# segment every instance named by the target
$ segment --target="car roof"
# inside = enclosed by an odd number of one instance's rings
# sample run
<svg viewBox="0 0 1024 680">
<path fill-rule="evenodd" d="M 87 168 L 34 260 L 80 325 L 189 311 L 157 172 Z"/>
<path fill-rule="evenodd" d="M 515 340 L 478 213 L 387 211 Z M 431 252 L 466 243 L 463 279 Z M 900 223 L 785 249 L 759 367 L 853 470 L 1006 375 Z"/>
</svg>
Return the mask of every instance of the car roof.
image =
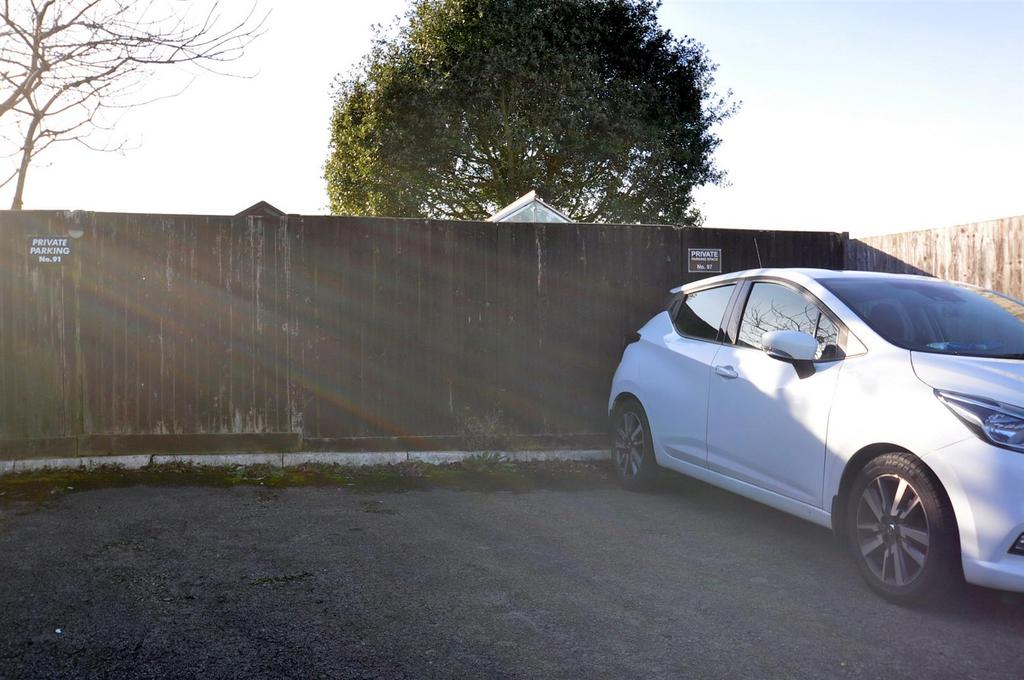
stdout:
<svg viewBox="0 0 1024 680">
<path fill-rule="evenodd" d="M 927 275 L 901 274 L 847 270 L 834 270 L 814 268 L 763 268 L 745 270 L 723 274 L 688 283 L 673 289 L 673 293 L 690 290 L 716 284 L 725 284 L 731 281 L 758 276 L 776 277 L 803 284 L 812 281 L 840 278 L 849 279 L 877 279 L 882 278 L 912 280 L 919 280 L 923 278 L 935 279 Z"/>
</svg>

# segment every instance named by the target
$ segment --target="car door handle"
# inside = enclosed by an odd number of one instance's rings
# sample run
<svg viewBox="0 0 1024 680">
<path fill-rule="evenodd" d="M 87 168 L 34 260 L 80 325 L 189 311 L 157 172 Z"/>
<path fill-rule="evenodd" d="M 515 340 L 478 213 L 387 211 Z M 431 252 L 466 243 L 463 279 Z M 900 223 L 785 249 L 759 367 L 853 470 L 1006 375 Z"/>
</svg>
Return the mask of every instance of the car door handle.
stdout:
<svg viewBox="0 0 1024 680">
<path fill-rule="evenodd" d="M 726 365 L 716 365 L 714 368 L 716 374 L 724 378 L 730 379 L 734 379 L 738 377 L 738 373 L 732 366 Z"/>
</svg>

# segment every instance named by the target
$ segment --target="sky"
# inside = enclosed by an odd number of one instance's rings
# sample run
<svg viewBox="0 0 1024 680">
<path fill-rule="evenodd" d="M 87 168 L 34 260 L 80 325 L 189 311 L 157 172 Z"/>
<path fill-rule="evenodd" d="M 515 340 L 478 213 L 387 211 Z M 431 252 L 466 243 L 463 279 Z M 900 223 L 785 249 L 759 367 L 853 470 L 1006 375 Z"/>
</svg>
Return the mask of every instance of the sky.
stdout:
<svg viewBox="0 0 1024 680">
<path fill-rule="evenodd" d="M 1024 213 L 1024 31 L 1024 0 L 1002 3 L 810 2 L 696 2 L 665 0 L 659 13 L 663 27 L 703 42 L 717 68 L 718 90 L 731 90 L 740 110 L 717 129 L 723 141 L 716 153 L 717 165 L 728 173 L 727 185 L 700 188 L 695 194 L 709 226 L 779 229 L 826 229 L 866 235 L 973 222 Z M 117 122 L 116 139 L 127 141 L 124 152 L 102 153 L 71 145 L 50 148 L 28 175 L 25 208 L 170 213 L 233 214 L 262 199 L 289 213 L 327 214 L 322 168 L 328 148 L 332 80 L 356 67 L 371 44 L 374 24 L 388 24 L 407 7 L 405 0 L 261 0 L 260 7 L 270 11 L 266 31 L 230 69 L 240 77 L 165 72 L 153 85 L 166 94 L 192 82 L 182 94 L 126 112 Z M 10 204 L 10 186 L 0 191 L 2 206 Z"/>
</svg>

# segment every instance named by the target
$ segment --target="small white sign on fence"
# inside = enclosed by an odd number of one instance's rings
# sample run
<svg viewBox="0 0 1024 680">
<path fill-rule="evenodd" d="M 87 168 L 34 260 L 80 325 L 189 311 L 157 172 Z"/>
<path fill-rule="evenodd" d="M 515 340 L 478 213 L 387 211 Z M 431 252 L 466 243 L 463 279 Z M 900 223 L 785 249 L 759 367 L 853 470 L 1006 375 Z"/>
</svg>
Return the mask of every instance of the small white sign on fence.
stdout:
<svg viewBox="0 0 1024 680">
<path fill-rule="evenodd" d="M 688 273 L 722 273 L 721 252 L 721 248 L 690 248 L 688 251 Z"/>
<path fill-rule="evenodd" d="M 30 257 L 35 257 L 39 263 L 61 264 L 71 253 L 70 239 L 67 237 L 60 237 L 46 236 L 44 237 L 31 237 L 30 242 L 29 253 Z"/>
</svg>

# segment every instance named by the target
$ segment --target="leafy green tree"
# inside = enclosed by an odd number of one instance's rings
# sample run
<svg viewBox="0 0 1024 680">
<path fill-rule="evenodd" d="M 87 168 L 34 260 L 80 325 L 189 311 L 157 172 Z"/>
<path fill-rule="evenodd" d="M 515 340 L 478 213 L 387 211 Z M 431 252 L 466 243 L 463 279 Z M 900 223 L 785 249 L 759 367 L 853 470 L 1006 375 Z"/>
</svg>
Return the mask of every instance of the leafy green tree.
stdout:
<svg viewBox="0 0 1024 680">
<path fill-rule="evenodd" d="M 734 104 L 714 93 L 714 69 L 703 46 L 689 37 L 678 39 L 657 24 L 658 3 L 650 0 L 416 0 L 394 36 L 378 34 L 374 47 L 353 76 L 337 83 L 330 150 L 324 172 L 333 213 L 479 220 L 532 188 L 580 222 L 693 224 L 700 220 L 691 195 L 693 187 L 723 180 L 711 157 L 719 141 L 712 128 L 733 112 Z"/>
</svg>

